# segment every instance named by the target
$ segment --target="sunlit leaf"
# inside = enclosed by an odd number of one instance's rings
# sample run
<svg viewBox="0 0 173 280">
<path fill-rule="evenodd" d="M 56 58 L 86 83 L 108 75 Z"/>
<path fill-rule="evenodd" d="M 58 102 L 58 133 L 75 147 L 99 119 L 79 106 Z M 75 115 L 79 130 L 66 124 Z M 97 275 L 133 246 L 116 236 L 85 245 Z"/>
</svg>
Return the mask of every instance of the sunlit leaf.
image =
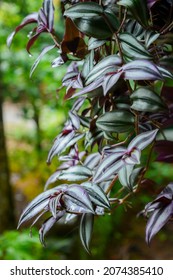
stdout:
<svg viewBox="0 0 173 280">
<path fill-rule="evenodd" d="M 55 182 L 56 182 L 60 175 L 61 171 L 59 170 L 57 171 L 50 176 L 46 182 L 45 187 L 45 191 L 49 185 Z"/>
<path fill-rule="evenodd" d="M 73 131 L 68 134 L 66 135 L 61 135 L 56 138 L 52 147 L 49 152 L 47 160 L 48 165 L 49 164 L 54 156 L 60 154 L 61 151 L 65 149 L 70 140 L 74 138 L 75 132 Z"/>
<path fill-rule="evenodd" d="M 173 163 L 173 141 L 163 140 L 159 140 L 158 142 L 157 140 L 154 146 L 156 153 L 157 151 L 157 156 L 156 160 L 162 162 Z"/>
<path fill-rule="evenodd" d="M 90 52 L 86 57 L 83 65 L 82 74 L 83 77 L 86 78 L 93 68 L 94 66 L 94 51 L 90 51 Z"/>
<path fill-rule="evenodd" d="M 80 120 L 77 114 L 72 111 L 69 111 L 69 116 L 73 126 L 76 128 L 74 129 L 79 129 L 80 125 Z"/>
<path fill-rule="evenodd" d="M 56 218 L 57 214 L 57 210 L 62 208 L 61 202 L 60 201 L 63 195 L 63 194 L 61 191 L 59 194 L 54 197 L 51 197 L 48 204 L 49 210 L 54 218 Z"/>
<path fill-rule="evenodd" d="M 37 23 L 38 19 L 38 13 L 33 13 L 25 17 L 22 21 L 19 26 L 16 27 L 15 31 L 10 34 L 7 39 L 7 44 L 9 48 L 10 46 L 15 35 L 15 34 L 25 26 L 31 23 Z"/>
</svg>

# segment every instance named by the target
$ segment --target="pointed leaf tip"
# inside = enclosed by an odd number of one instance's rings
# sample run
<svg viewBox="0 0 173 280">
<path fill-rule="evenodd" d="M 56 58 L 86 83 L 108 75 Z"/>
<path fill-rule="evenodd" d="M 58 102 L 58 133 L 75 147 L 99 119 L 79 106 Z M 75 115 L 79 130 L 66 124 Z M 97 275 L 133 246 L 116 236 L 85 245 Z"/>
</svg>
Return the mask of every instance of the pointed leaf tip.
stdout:
<svg viewBox="0 0 173 280">
<path fill-rule="evenodd" d="M 86 251 L 90 254 L 90 250 L 89 247 L 91 239 L 91 237 L 93 229 L 94 220 L 94 216 L 95 215 L 91 214 L 86 213 L 88 214 L 83 214 L 81 219 L 80 226 L 80 237 L 82 244 Z"/>
</svg>

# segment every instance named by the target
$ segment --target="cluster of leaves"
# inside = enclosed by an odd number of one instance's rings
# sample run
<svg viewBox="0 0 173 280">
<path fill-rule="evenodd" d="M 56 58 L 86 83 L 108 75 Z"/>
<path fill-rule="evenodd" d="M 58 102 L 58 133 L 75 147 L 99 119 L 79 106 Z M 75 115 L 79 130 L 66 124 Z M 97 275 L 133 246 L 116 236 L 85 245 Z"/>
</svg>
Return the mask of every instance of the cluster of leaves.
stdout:
<svg viewBox="0 0 173 280">
<path fill-rule="evenodd" d="M 171 136 L 173 121 L 173 100 L 172 96 L 173 78 L 173 21 L 173 1 L 142 0 L 98 1 L 60 1 L 65 23 L 65 31 L 62 40 L 57 38 L 54 26 L 54 9 L 52 0 L 44 0 L 42 8 L 38 12 L 27 16 L 9 37 L 7 41 L 9 46 L 15 34 L 26 25 L 32 23 L 36 23 L 26 48 L 28 52 L 36 40 L 43 32 L 47 32 L 53 39 L 54 44 L 44 48 L 31 69 L 31 76 L 40 60 L 48 51 L 57 48 L 59 55 L 52 62 L 52 67 L 60 67 L 63 63 L 68 63 L 68 69 L 62 81 L 62 86 L 66 87 L 65 99 L 76 99 L 61 133 L 57 136 L 49 153 L 47 161 L 49 165 L 55 155 L 62 163 L 46 183 L 46 188 L 51 184 L 57 182 L 58 186 L 45 191 L 34 199 L 23 212 L 18 226 L 37 215 L 33 225 L 44 213 L 48 212 L 52 215 L 44 222 L 40 230 L 40 240 L 44 243 L 44 236 L 56 222 L 64 216 L 66 222 L 77 216 L 81 217 L 80 228 L 80 237 L 83 245 L 88 251 L 93 227 L 94 217 L 112 212 L 118 206 L 125 203 L 131 194 L 139 191 L 143 181 L 147 182 L 146 173 L 154 154 L 157 161 L 173 163 L 173 140 Z M 146 230 L 146 239 L 148 243 L 153 237 L 172 216 L 172 183 L 152 202 L 146 206 L 144 214 L 151 213 Z M 143 153 L 147 147 L 147 162 Z M 118 182 L 121 187 L 116 187 Z"/>
</svg>

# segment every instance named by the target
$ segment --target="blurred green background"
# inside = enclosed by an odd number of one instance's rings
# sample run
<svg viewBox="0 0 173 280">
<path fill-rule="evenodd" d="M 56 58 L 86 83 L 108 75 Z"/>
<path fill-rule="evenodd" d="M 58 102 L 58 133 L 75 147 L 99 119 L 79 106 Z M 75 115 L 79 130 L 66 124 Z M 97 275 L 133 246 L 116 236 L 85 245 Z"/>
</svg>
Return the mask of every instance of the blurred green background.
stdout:
<svg viewBox="0 0 173 280">
<path fill-rule="evenodd" d="M 51 61 L 57 56 L 56 51 L 49 52 L 41 61 L 31 80 L 29 76 L 30 68 L 41 51 L 41 49 L 49 43 L 50 39 L 48 35 L 42 36 L 31 50 L 33 56 L 29 57 L 25 49 L 27 41 L 27 35 L 31 28 L 27 27 L 17 34 L 10 50 L 6 46 L 7 37 L 28 13 L 39 10 L 42 2 L 33 0 L 18 0 L 14 1 L 0 1 L 0 36 L 1 40 L 0 51 L 1 55 L 0 60 L 0 110 L 2 116 L 0 126 L 0 226 L 0 259 L 11 260 L 52 259 L 173 259 L 173 252 L 169 249 L 173 244 L 173 226 L 170 224 L 156 236 L 149 248 L 145 242 L 145 229 L 146 221 L 142 218 L 135 217 L 143 208 L 146 203 L 153 199 L 155 190 L 173 179 L 172 166 L 153 163 L 147 175 L 151 180 L 151 184 L 143 187 L 142 192 L 131 199 L 131 208 L 126 209 L 122 206 L 115 211 L 113 215 L 96 218 L 91 246 L 92 255 L 88 255 L 84 250 L 80 242 L 78 234 L 78 221 L 69 225 L 57 224 L 46 238 L 47 244 L 45 248 L 40 244 L 38 234 L 39 226 L 33 229 L 31 238 L 29 227 L 16 230 L 17 222 L 22 211 L 27 203 L 38 194 L 43 191 L 44 185 L 49 176 L 56 170 L 57 160 L 53 160 L 51 166 L 46 166 L 46 159 L 53 140 L 60 131 L 67 116 L 68 110 L 71 106 L 70 101 L 63 101 L 64 89 L 57 93 L 57 89 L 61 86 L 61 81 L 66 70 L 64 66 L 59 68 L 51 68 Z M 61 38 L 63 35 L 63 23 L 60 12 L 60 1 L 56 0 L 54 2 L 56 9 L 55 28 Z M 152 183 L 152 178 L 157 182 L 157 186 Z"/>
</svg>

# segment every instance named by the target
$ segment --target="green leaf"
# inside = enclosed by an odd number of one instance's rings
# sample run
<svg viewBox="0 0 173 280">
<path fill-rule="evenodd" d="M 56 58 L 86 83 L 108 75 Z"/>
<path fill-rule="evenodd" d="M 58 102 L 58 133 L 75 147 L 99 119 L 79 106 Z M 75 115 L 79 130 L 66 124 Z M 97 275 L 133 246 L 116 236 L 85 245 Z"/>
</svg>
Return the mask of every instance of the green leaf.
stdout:
<svg viewBox="0 0 173 280">
<path fill-rule="evenodd" d="M 117 30 L 119 26 L 119 23 L 117 18 L 112 8 L 107 8 L 104 10 L 102 6 L 96 3 L 91 2 L 83 3 L 84 2 L 71 6 L 70 8 L 65 11 L 64 15 L 72 19 L 79 30 L 88 36 L 100 39 L 105 39 L 111 36 L 113 32 Z"/>
<path fill-rule="evenodd" d="M 83 214 L 81 219 L 80 226 L 80 237 L 82 244 L 88 253 L 90 253 L 89 249 L 90 241 L 91 241 L 91 237 L 93 229 L 94 219 L 94 215 L 89 213 L 85 214 Z"/>
<path fill-rule="evenodd" d="M 125 55 L 130 58 L 135 59 L 152 59 L 152 57 L 148 51 L 145 48 L 132 34 L 127 33 L 123 33 L 119 35 L 119 36 L 121 43 L 122 48 L 124 55 Z"/>
<path fill-rule="evenodd" d="M 105 44 L 106 42 L 106 40 L 100 40 L 96 38 L 90 38 L 88 42 L 88 50 L 92 50 L 101 46 Z"/>
<path fill-rule="evenodd" d="M 154 92 L 149 88 L 144 87 L 140 87 L 134 92 L 133 93 L 130 97 L 133 103 L 132 104 L 131 108 L 138 111 L 151 112 L 156 112 L 159 110 L 165 110 L 166 108 L 166 106 L 160 96 Z"/>
<path fill-rule="evenodd" d="M 64 16 L 70 17 L 71 19 L 82 18 L 90 18 L 94 17 L 103 13 L 103 8 L 99 4 L 91 2 L 86 2 L 88 3 L 81 2 L 83 3 L 78 3 L 72 6 L 64 12 Z"/>
<path fill-rule="evenodd" d="M 100 39 L 106 39 L 112 36 L 112 33 L 110 29 L 106 23 L 103 17 L 99 16 L 97 16 L 93 18 L 77 18 L 73 20 L 77 28 L 83 33 L 90 37 L 92 37 Z"/>
<path fill-rule="evenodd" d="M 128 9 L 137 21 L 143 26 L 148 27 L 149 25 L 149 15 L 147 7 L 147 1 L 141 0 L 120 0 L 117 4 L 125 7 L 128 8 Z"/>
<path fill-rule="evenodd" d="M 112 30 L 117 31 L 120 25 L 119 20 L 117 18 L 116 13 L 117 13 L 116 9 L 116 5 L 112 5 L 111 7 L 108 6 L 104 11 L 104 17 L 106 17 L 108 22 L 109 22 L 110 27 L 111 25 Z"/>
<path fill-rule="evenodd" d="M 96 122 L 97 127 L 104 131 L 111 132 L 118 132 L 116 133 L 126 132 L 132 129 L 133 129 L 134 123 L 134 115 L 131 113 L 127 111 L 119 110 L 114 110 L 116 111 L 107 112 L 98 118 Z"/>
</svg>

